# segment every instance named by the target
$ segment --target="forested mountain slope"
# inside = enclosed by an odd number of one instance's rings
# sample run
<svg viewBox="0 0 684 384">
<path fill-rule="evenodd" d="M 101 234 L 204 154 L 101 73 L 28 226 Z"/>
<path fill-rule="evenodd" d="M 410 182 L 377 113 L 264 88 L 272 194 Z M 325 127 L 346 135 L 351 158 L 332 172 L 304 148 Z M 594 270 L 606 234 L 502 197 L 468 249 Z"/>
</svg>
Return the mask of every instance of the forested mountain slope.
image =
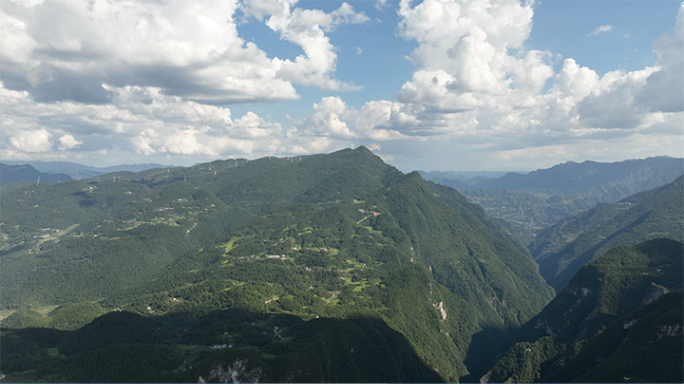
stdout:
<svg viewBox="0 0 684 384">
<path fill-rule="evenodd" d="M 682 300 L 684 244 L 670 239 L 655 239 L 633 246 L 618 246 L 605 255 L 581 268 L 563 291 L 546 306 L 544 310 L 522 327 L 518 337 L 520 341 L 500 358 L 485 378 L 488 382 L 503 382 L 509 380 L 515 382 L 569 382 L 574 380 L 623 381 L 624 376 L 639 380 L 682 382 L 682 335 L 681 328 L 683 323 Z M 674 294 L 665 295 L 671 291 L 678 291 Z M 668 333 L 666 337 L 660 336 L 663 332 Z M 641 356 L 648 351 L 650 356 Z M 618 377 L 619 371 L 626 374 Z"/>
<path fill-rule="evenodd" d="M 544 382 L 651 382 L 680 383 L 684 381 L 684 370 L 681 365 L 684 360 L 684 337 L 682 337 L 682 313 L 684 313 L 684 298 L 681 290 L 668 294 L 614 322 L 601 333 L 582 346 L 580 352 L 555 373 L 545 378 Z"/>
<path fill-rule="evenodd" d="M 94 299 L 153 276 L 182 254 L 269 210 L 296 201 L 328 201 L 374 190 L 402 174 L 363 148 L 356 151 L 343 151 L 327 156 L 320 155 L 301 159 L 273 159 L 220 161 L 184 169 L 159 169 L 136 173 L 115 173 L 104 177 L 51 185 L 28 185 L 1 195 L 3 220 L 1 227 L 0 250 L 2 257 L 0 304 L 4 308 L 13 308 L 23 303 L 46 304 Z"/>
<path fill-rule="evenodd" d="M 217 369 L 217 356 L 230 356 L 230 365 L 242 361 L 271 380 L 320 381 L 436 381 L 436 377 L 422 373 L 420 364 L 410 363 L 414 373 L 403 371 L 403 361 L 413 361 L 409 350 L 442 380 L 455 381 L 483 373 L 484 366 L 508 341 L 512 332 L 541 310 L 554 294 L 538 273 L 532 260 L 507 241 L 508 235 L 478 208 L 451 189 L 436 195 L 417 173 L 405 175 L 363 148 L 302 158 L 218 161 L 189 168 L 159 169 L 136 173 L 118 173 L 99 180 L 74 181 L 53 186 L 24 186 L 2 196 L 3 201 L 18 201 L 3 218 L 0 292 L 4 308 L 97 301 L 104 309 L 131 311 L 191 329 L 196 322 L 205 322 L 195 333 L 165 339 L 173 351 L 161 355 L 196 359 L 193 381 Z M 343 356 L 359 369 L 347 377 L 343 366 L 333 369 L 327 361 L 295 371 L 272 371 L 286 368 L 304 339 L 320 344 L 321 353 Z M 364 334 L 408 346 L 389 359 L 378 376 L 365 376 L 378 369 L 363 365 L 357 357 L 379 353 L 363 342 Z M 229 309 L 247 311 L 269 327 L 247 339 L 241 336 L 243 322 L 223 321 L 211 315 Z M 214 343 L 233 344 L 232 350 L 193 355 L 177 351 L 199 341 L 207 348 Z M 292 335 L 279 334 L 270 321 L 282 315 L 294 316 L 302 324 L 291 328 Z M 89 370 L 98 363 L 65 351 L 45 366 L 56 367 L 60 358 Z M 15 327 L 36 318 L 29 311 L 4 320 Z M 80 380 L 55 369 L 42 373 L 55 380 Z M 321 339 L 303 331 L 324 323 Z M 181 373 L 162 376 L 172 381 L 189 379 Z M 142 355 L 151 348 L 167 348 L 156 344 L 152 347 L 139 346 Z M 347 326 L 344 319 L 367 319 Z M 357 324 L 372 324 L 370 330 L 360 330 Z M 39 348 L 63 348 L 56 343 Z M 340 319 L 326 323 L 323 318 Z"/>
<path fill-rule="evenodd" d="M 551 286 L 560 291 L 574 274 L 586 263 L 599 257 L 615 246 L 623 244 L 632 245 L 654 238 L 668 238 L 679 241 L 684 241 L 684 175 L 670 184 L 634 195 L 610 205 L 600 205 L 581 214 L 562 221 L 541 234 L 529 246 L 532 256 L 540 264 L 540 272 Z"/>
</svg>

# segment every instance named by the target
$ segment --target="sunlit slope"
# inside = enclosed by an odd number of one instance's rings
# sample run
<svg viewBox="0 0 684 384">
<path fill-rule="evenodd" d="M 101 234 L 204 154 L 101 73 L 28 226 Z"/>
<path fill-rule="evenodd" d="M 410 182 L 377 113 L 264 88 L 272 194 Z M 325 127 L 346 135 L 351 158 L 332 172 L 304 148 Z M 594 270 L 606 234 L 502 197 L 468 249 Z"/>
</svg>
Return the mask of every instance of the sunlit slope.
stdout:
<svg viewBox="0 0 684 384">
<path fill-rule="evenodd" d="M 581 268 L 563 291 L 546 306 L 544 310 L 522 327 L 519 336 L 520 342 L 502 356 L 487 377 L 490 382 L 500 382 L 511 380 L 515 382 L 552 381 L 568 382 L 574 380 L 605 359 L 621 350 L 620 354 L 638 355 L 637 343 L 631 342 L 620 346 L 620 342 L 631 337 L 625 330 L 618 341 L 606 331 L 626 326 L 631 320 L 622 321 L 621 318 L 642 318 L 635 311 L 644 311 L 643 306 L 654 302 L 671 291 L 681 291 L 683 282 L 682 270 L 683 266 L 684 248 L 682 243 L 667 239 L 658 239 L 645 242 L 635 246 L 618 246 L 605 255 Z M 678 367 L 671 367 L 670 372 L 660 376 L 656 373 L 660 368 L 641 366 L 641 373 L 635 375 L 647 381 L 681 371 L 681 359 Z M 657 359 L 672 361 L 671 353 L 664 350 L 657 352 Z M 594 363 L 575 369 L 571 366 L 585 360 L 591 355 Z M 680 310 L 677 315 L 668 317 L 672 323 L 681 325 L 683 316 Z M 620 355 L 615 355 L 612 365 L 630 365 L 629 360 L 621 360 Z M 676 297 L 680 302 L 674 308 L 681 308 L 681 293 Z"/>
<path fill-rule="evenodd" d="M 466 211 L 450 208 L 440 201 L 422 180 L 418 173 L 412 173 L 403 181 L 388 189 L 381 192 L 380 199 L 387 205 L 397 224 L 411 239 L 415 259 L 429 269 L 434 279 L 470 303 L 477 306 L 483 321 L 502 320 L 507 325 L 517 326 L 537 313 L 553 295 L 550 289 L 538 276 L 534 262 L 519 251 L 511 244 L 496 236 L 498 228 L 492 227 L 490 231 L 483 230 L 483 226 L 477 217 Z"/>
<path fill-rule="evenodd" d="M 258 214 L 294 201 L 328 202 L 377 189 L 402 175 L 396 169 L 385 164 L 364 147 L 325 155 L 287 159 L 234 160 L 210 163 L 188 168 L 156 169 L 139 173 L 121 172 L 86 180 L 53 184 L 28 185 L 2 194 L 2 224 L 0 228 L 1 281 L 2 308 L 13 308 L 26 303 L 45 304 L 97 299 L 153 276 L 184 252 L 201 245 Z"/>
<path fill-rule="evenodd" d="M 317 204 L 301 203 L 277 209 L 262 217 L 253 219 L 236 231 L 231 231 L 223 241 L 180 258 L 156 279 L 112 297 L 108 305 L 145 313 L 196 318 L 209 311 L 225 308 L 238 308 L 258 312 L 284 312 L 305 316 L 345 317 L 357 312 L 370 310 L 378 313 L 414 345 L 419 356 L 436 368 L 445 379 L 453 381 L 469 372 L 463 363 L 471 349 L 471 336 L 486 329 L 490 344 L 482 346 L 494 354 L 504 341 L 494 336 L 505 336 L 508 330 L 538 312 L 551 297 L 551 290 L 537 273 L 531 259 L 481 228 L 476 219 L 466 213 L 462 214 L 438 201 L 417 174 L 410 174 L 396 184 L 361 197 L 323 207 Z M 466 243 L 471 249 L 465 252 L 450 250 Z M 410 215 L 420 215 L 416 222 L 408 222 Z M 126 304 L 130 297 L 141 297 L 130 304 Z M 429 244 L 443 242 L 436 248 Z"/>
</svg>

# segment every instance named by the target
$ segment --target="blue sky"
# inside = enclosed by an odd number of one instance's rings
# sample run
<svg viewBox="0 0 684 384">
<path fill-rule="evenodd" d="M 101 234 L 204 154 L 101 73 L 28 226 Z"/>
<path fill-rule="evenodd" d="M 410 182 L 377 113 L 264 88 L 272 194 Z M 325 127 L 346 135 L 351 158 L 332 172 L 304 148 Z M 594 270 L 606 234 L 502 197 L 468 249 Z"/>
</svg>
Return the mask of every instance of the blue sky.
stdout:
<svg viewBox="0 0 684 384">
<path fill-rule="evenodd" d="M 684 144 L 684 12 L 680 1 L 634 1 L 402 0 L 370 1 L 242 0 L 170 2 L 77 1 L 11 0 L 0 3 L 0 118 L 0 158 L 8 160 L 65 160 L 100 166 L 127 163 L 156 163 L 186 165 L 222 158 L 305 155 L 364 145 L 401 170 L 534 170 L 567 161 L 614 161 L 663 155 L 682 157 Z"/>
</svg>

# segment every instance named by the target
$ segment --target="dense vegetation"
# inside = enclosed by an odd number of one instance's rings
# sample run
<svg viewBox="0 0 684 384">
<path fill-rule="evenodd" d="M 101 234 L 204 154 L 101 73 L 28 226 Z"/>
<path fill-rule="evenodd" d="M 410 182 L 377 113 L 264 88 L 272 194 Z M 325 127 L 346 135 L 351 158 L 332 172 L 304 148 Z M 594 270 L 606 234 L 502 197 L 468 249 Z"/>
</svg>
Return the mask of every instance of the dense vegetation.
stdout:
<svg viewBox="0 0 684 384">
<path fill-rule="evenodd" d="M 233 310 L 211 312 L 201 319 L 181 325 L 172 324 L 166 318 L 154 319 L 126 312 L 114 312 L 101 317 L 79 330 L 69 332 L 44 329 L 4 330 L 2 334 L 3 368 L 7 371 L 20 371 L 39 366 L 31 378 L 48 381 L 103 382 L 194 382 L 201 378 L 207 382 L 239 381 L 244 382 L 361 382 L 415 382 L 419 381 L 442 382 L 441 376 L 418 358 L 406 338 L 386 325 L 382 319 L 373 315 L 360 315 L 344 319 L 323 318 L 304 321 L 300 317 L 284 314 L 267 314 Z"/>
<path fill-rule="evenodd" d="M 242 372 L 246 379 L 310 381 L 455 381 L 482 376 L 490 360 L 508 344 L 514 331 L 541 310 L 554 294 L 537 272 L 534 261 L 509 242 L 513 235 L 454 190 L 427 185 L 417 173 L 405 175 L 362 148 L 302 158 L 218 161 L 189 168 L 155 169 L 138 173 L 120 172 L 103 177 L 51 185 L 23 185 L 2 194 L 3 212 L 0 247 L 0 302 L 3 309 L 16 311 L 3 321 L 4 339 L 34 340 L 21 350 L 2 368 L 7 372 L 40 366 L 33 379 L 49 380 L 180 381 L 219 379 L 227 372 Z M 78 327 L 69 320 L 80 308 L 88 321 L 94 312 L 85 303 L 94 302 L 111 313 L 72 333 L 57 332 Z M 128 341 L 102 342 L 99 329 L 112 319 L 120 319 L 119 334 L 143 332 Z M 136 356 L 154 368 L 145 373 L 122 367 Z M 126 311 L 162 321 L 156 327 L 130 317 Z M 45 305 L 59 306 L 45 318 L 37 311 Z M 55 327 L 55 331 L 18 329 L 27 326 Z M 121 366 L 107 361 L 106 356 L 121 356 Z M 80 350 L 77 344 L 99 346 L 94 350 Z M 214 343 L 234 348 L 209 349 Z M 253 321 L 231 315 L 240 312 Z M 68 303 L 82 303 L 70 311 Z"/>
<path fill-rule="evenodd" d="M 682 300 L 684 244 L 666 238 L 644 242 L 636 246 L 618 246 L 602 257 L 586 265 L 575 275 L 566 288 L 535 317 L 522 327 L 518 337 L 520 341 L 498 360 L 495 366 L 484 378 L 491 382 L 528 382 L 545 381 L 549 382 L 596 381 L 622 382 L 625 376 L 630 380 L 682 382 L 682 356 L 684 339 L 682 335 Z M 648 352 L 649 356 L 641 355 Z"/>
<path fill-rule="evenodd" d="M 583 265 L 603 255 L 610 249 L 619 245 L 633 245 L 650 239 L 661 238 L 668 238 L 679 241 L 684 241 L 684 232 L 682 228 L 684 221 L 684 175 L 669 184 L 631 196 L 617 203 L 597 206 L 581 214 L 562 221 L 541 234 L 529 245 L 532 256 L 540 264 L 540 272 L 549 284 L 559 291 L 564 287 L 570 279 Z"/>
</svg>

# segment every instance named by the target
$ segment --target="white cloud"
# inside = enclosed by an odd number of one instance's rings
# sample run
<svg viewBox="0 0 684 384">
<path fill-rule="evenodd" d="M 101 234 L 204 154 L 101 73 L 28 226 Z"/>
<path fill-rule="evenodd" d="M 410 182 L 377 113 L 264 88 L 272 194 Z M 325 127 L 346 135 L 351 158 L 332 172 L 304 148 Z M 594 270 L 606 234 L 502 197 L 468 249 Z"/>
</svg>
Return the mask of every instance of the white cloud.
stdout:
<svg viewBox="0 0 684 384">
<path fill-rule="evenodd" d="M 553 73 L 552 53 L 526 49 L 525 44 L 532 26 L 531 3 L 521 3 L 516 0 L 490 0 L 472 1 L 426 0 L 417 4 L 404 0 L 400 5 L 399 35 L 419 44 L 410 57 L 416 68 L 411 79 L 402 86 L 398 96 L 399 102 L 381 101 L 369 102 L 346 123 L 357 136 L 365 129 L 371 132 L 381 129 L 399 135 L 375 136 L 376 140 L 418 139 L 437 146 L 437 139 L 443 143 L 464 144 L 488 150 L 501 150 L 513 157 L 524 153 L 534 157 L 560 158 L 576 151 L 585 151 L 606 140 L 620 140 L 625 148 L 638 145 L 637 139 L 649 132 L 658 137 L 671 137 L 681 131 L 681 115 L 654 114 L 653 111 L 676 112 L 684 108 L 681 77 L 684 72 L 682 53 L 684 46 L 682 11 L 672 34 L 664 34 L 653 45 L 659 57 L 658 67 L 631 72 L 616 71 L 600 76 L 593 70 L 579 64 L 572 58 L 565 59 L 559 73 Z M 652 91 L 665 91 L 662 97 L 643 98 Z M 372 137 L 368 132 L 362 137 Z"/>
<path fill-rule="evenodd" d="M 52 146 L 52 142 L 50 140 L 51 135 L 46 129 L 42 128 L 41 129 L 28 131 L 20 131 L 16 133 L 9 139 L 12 146 L 21 151 L 28 152 L 45 152 L 50 150 Z"/>
<path fill-rule="evenodd" d="M 593 87 L 589 95 L 577 104 L 577 108 L 581 124 L 587 127 L 632 129 L 640 125 L 647 115 L 647 109 L 634 103 L 635 96 L 639 94 L 645 85 L 648 77 L 654 72 L 656 68 L 648 68 L 641 71 L 626 73 L 620 71 L 610 72 L 603 76 L 598 86 Z"/>
<path fill-rule="evenodd" d="M 666 32 L 654 41 L 653 48 L 654 52 L 658 55 L 659 59 L 657 63 L 659 70 L 651 74 L 648 78 L 642 93 L 637 96 L 637 103 L 646 106 L 653 112 L 684 112 L 684 55 L 681 54 L 684 50 L 684 2 L 679 9 L 677 20 L 671 34 Z"/>
<path fill-rule="evenodd" d="M 376 0 L 375 7 L 376 9 L 381 10 L 387 5 L 387 0 Z"/>
<path fill-rule="evenodd" d="M 340 50 L 331 43 L 330 35 L 343 25 L 366 23 L 369 18 L 346 4 L 325 11 L 297 7 L 298 0 L 238 0 L 173 3 L 150 2 L 47 0 L 31 2 L 0 2 L 1 107 L 0 157 L 23 159 L 33 157 L 72 159 L 131 154 L 191 163 L 217 157 L 315 153 L 359 145 L 376 146 L 383 157 L 416 169 L 420 160 L 402 160 L 422 153 L 425 160 L 439 152 L 443 162 L 481 161 L 522 166 L 540 159 L 555 161 L 579 154 L 596 154 L 596 160 L 622 150 L 636 157 L 657 154 L 682 155 L 672 149 L 684 141 L 681 129 L 684 118 L 684 56 L 684 11 L 680 10 L 674 30 L 659 37 L 652 46 L 659 59 L 656 66 L 630 72 L 614 71 L 601 75 L 568 56 L 556 73 L 553 68 L 559 55 L 531 49 L 527 43 L 533 24 L 533 2 L 515 0 L 402 0 L 398 6 L 397 35 L 417 45 L 409 57 L 415 68 L 412 75 L 399 81 L 397 99 L 348 103 L 335 92 L 326 93 L 318 102 L 307 101 L 312 109 L 303 118 L 298 110 L 285 122 L 272 122 L 251 111 L 237 116 L 221 105 L 239 102 L 274 102 L 299 98 L 293 83 L 334 91 L 355 89 L 334 77 L 339 54 L 362 53 L 357 41 Z M 237 34 L 237 7 L 245 17 L 238 22 L 264 22 L 280 39 L 301 47 L 302 54 L 291 60 L 271 56 Z"/>
<path fill-rule="evenodd" d="M 340 120 L 347 111 L 347 105 L 338 97 L 324 97 L 321 102 L 312 104 L 315 112 L 297 124 L 299 128 L 305 133 L 309 135 L 322 136 L 327 136 L 337 138 L 352 138 L 354 135 L 345 122 Z"/>
<path fill-rule="evenodd" d="M 164 145 L 159 150 L 162 152 L 168 152 L 172 154 L 188 155 L 201 154 L 212 156 L 216 156 L 217 154 L 210 147 L 203 144 L 198 141 L 198 135 L 207 132 L 206 128 L 199 131 L 189 126 L 186 130 L 178 130 L 165 137 L 163 141 Z"/>
<path fill-rule="evenodd" d="M 345 85 L 330 77 L 335 70 L 336 54 L 325 33 L 333 30 L 339 25 L 365 22 L 369 19 L 345 3 L 333 12 L 327 13 L 317 10 L 291 9 L 297 1 L 247 1 L 243 7 L 245 14 L 260 18 L 267 14 L 273 14 L 266 23 L 285 39 L 301 46 L 305 53 L 293 61 L 270 58 L 252 42 L 246 42 L 239 36 L 234 16 L 239 0 L 205 0 L 190 2 L 138 2 L 94 0 L 89 2 L 77 0 L 46 0 L 41 2 L 27 3 L 4 2 L 0 7 L 0 59 L 3 63 L 2 80 L 6 88 L 30 91 L 36 101 L 53 102 L 63 100 L 104 104 L 111 102 L 112 95 L 101 85 L 156 87 L 162 89 L 164 93 L 203 103 L 222 104 L 238 102 L 292 100 L 300 98 L 291 82 L 337 90 Z"/>
<path fill-rule="evenodd" d="M 353 89 L 352 85 L 344 84 L 330 77 L 335 70 L 337 55 L 326 33 L 334 30 L 342 24 L 357 24 L 369 21 L 368 17 L 363 13 L 356 13 L 351 5 L 345 2 L 337 9 L 329 13 L 314 9 L 292 8 L 299 0 L 248 0 L 243 3 L 241 9 L 246 16 L 252 16 L 259 20 L 269 16 L 265 21 L 266 25 L 274 31 L 279 33 L 281 39 L 299 45 L 305 53 L 292 60 L 277 60 L 279 66 L 277 75 L 286 80 L 309 86 L 315 86 L 330 90 Z"/>
<path fill-rule="evenodd" d="M 206 105 L 163 94 L 159 88 L 126 86 L 122 87 L 105 86 L 112 95 L 112 105 L 95 105 L 64 101 L 49 104 L 35 103 L 26 97 L 26 92 L 19 92 L 0 87 L 0 100 L 3 106 L 1 141 L 12 145 L 0 147 L 0 156 L 16 158 L 21 156 L 20 151 L 33 153 L 49 151 L 52 147 L 51 136 L 59 136 L 59 150 L 94 157 L 96 151 L 128 151 L 145 155 L 164 154 L 175 156 L 186 156 L 195 155 L 206 158 L 213 158 L 236 153 L 248 154 L 257 153 L 265 154 L 276 150 L 284 133 L 280 124 L 267 122 L 251 111 L 233 121 L 229 109 Z M 42 125 L 38 124 L 36 117 L 40 117 Z"/>
<path fill-rule="evenodd" d="M 601 33 L 613 31 L 613 26 L 611 25 L 603 25 L 596 28 L 596 29 L 587 35 L 587 37 L 593 36 Z"/>
<path fill-rule="evenodd" d="M 403 17 L 398 27 L 402 37 L 418 41 L 419 45 L 410 56 L 416 68 L 412 81 L 405 83 L 399 95 L 399 101 L 424 104 L 431 109 L 454 112 L 476 108 L 492 108 L 501 103 L 500 98 L 515 94 L 511 99 L 523 99 L 527 94 L 539 92 L 553 73 L 549 53 L 531 50 L 523 54 L 510 53 L 521 50 L 532 28 L 532 10 L 531 3 L 522 4 L 516 0 L 486 1 L 449 1 L 427 0 L 415 6 L 409 0 L 402 0 L 399 13 Z"/>
<path fill-rule="evenodd" d="M 569 58 L 564 60 L 563 66 L 559 74 L 556 75 L 552 92 L 557 92 L 560 97 L 572 97 L 577 101 L 581 100 L 588 95 L 589 95 L 599 82 L 599 77 L 595 71 L 586 67 L 582 67 L 576 63 L 574 59 Z"/>
<path fill-rule="evenodd" d="M 76 148 L 82 144 L 84 143 L 81 141 L 76 140 L 71 134 L 65 134 L 59 138 L 60 146 L 59 145 L 59 150 L 68 150 L 74 148 Z"/>
</svg>

